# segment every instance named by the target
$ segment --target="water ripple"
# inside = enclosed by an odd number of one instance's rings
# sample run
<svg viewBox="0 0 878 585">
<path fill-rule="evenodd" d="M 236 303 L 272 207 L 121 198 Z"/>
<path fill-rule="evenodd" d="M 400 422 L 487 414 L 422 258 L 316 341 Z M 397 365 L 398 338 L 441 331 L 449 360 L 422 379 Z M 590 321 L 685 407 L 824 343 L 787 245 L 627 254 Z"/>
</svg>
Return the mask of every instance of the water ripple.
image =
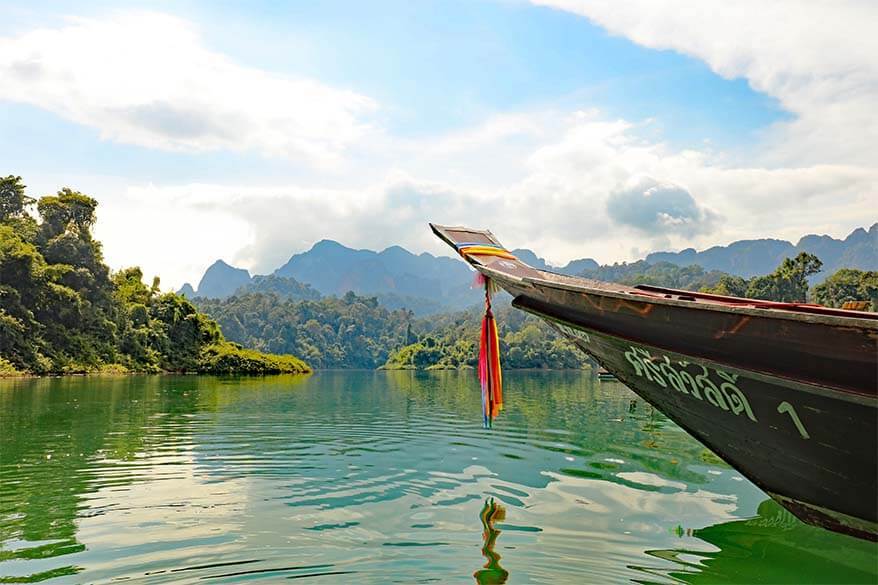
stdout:
<svg viewBox="0 0 878 585">
<path fill-rule="evenodd" d="M 600 384 L 580 373 L 508 373 L 506 410 L 492 431 L 481 428 L 478 393 L 472 373 L 351 372 L 318 374 L 306 379 L 285 377 L 231 380 L 201 377 L 145 376 L 0 382 L 0 581 L 105 582 L 132 580 L 146 583 L 298 579 L 368 583 L 473 582 L 473 575 L 511 575 L 510 582 L 677 582 L 712 576 L 734 581 L 724 567 L 758 548 L 794 578 L 819 576 L 806 561 L 818 557 L 837 579 L 873 578 L 869 568 L 877 550 L 850 539 L 810 529 L 761 505 L 757 524 L 747 525 L 765 496 L 620 384 Z M 490 497 L 505 513 L 486 524 L 483 507 Z"/>
</svg>

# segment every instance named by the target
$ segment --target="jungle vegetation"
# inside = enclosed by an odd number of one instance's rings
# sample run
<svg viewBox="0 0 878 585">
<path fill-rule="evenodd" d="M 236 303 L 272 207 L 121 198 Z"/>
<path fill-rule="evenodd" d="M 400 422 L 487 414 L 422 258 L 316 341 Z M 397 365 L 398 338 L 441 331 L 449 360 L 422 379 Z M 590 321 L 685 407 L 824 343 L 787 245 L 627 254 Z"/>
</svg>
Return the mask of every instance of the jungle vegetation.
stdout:
<svg viewBox="0 0 878 585">
<path fill-rule="evenodd" d="M 482 310 L 478 307 L 463 311 L 430 311 L 430 317 L 417 318 L 421 304 L 433 301 L 388 294 L 360 295 L 350 292 L 340 297 L 319 295 L 314 289 L 291 278 L 272 275 L 254 278 L 252 283 L 238 289 L 235 294 L 224 299 L 194 297 L 193 302 L 218 322 L 228 339 L 264 351 L 296 354 L 317 368 L 357 368 L 434 369 L 465 368 L 475 365 Z M 580 368 L 587 364 L 587 358 L 540 320 L 511 308 L 499 298 L 497 314 L 504 368 Z M 717 283 L 725 273 L 706 272 L 699 266 L 680 267 L 667 262 L 654 265 L 642 262 L 607 266 L 588 274 L 592 277 L 631 283 L 645 283 L 691 289 Z"/>
<path fill-rule="evenodd" d="M 699 290 L 703 288 L 714 286 L 727 274 L 717 270 L 707 271 L 698 265 L 681 266 L 667 262 L 650 263 L 643 260 L 630 263 L 618 263 L 611 265 L 605 265 L 598 268 L 581 272 L 580 276 L 592 279 L 630 285 L 643 284 L 688 290 Z"/>
<path fill-rule="evenodd" d="M 878 272 L 843 268 L 838 270 L 816 286 L 809 288 L 809 279 L 823 270 L 823 263 L 816 255 L 801 251 L 797 256 L 783 259 L 771 274 L 745 278 L 716 270 L 706 271 L 699 265 L 681 266 L 662 261 L 653 264 L 643 261 L 602 266 L 597 269 L 584 271 L 581 275 L 588 278 L 630 285 L 643 284 L 748 298 L 785 302 L 813 302 L 837 308 L 848 300 L 863 300 L 872 302 L 874 311 L 878 304 Z"/>
<path fill-rule="evenodd" d="M 317 368 L 373 368 L 383 367 L 396 369 L 463 368 L 476 365 L 477 355 L 476 345 L 482 314 L 480 308 L 417 319 L 411 310 L 389 309 L 381 305 L 376 297 L 361 296 L 349 292 L 340 298 L 331 296 L 315 300 L 297 301 L 270 294 L 242 294 L 222 300 L 196 298 L 199 308 L 217 321 L 229 339 L 265 351 L 297 354 Z M 559 337 L 544 323 L 501 302 L 496 311 L 505 368 L 581 368 L 587 359 L 568 342 Z"/>
<path fill-rule="evenodd" d="M 389 310 L 379 304 L 376 298 L 359 296 L 349 292 L 341 297 L 329 296 L 314 300 L 297 300 L 283 297 L 273 293 L 248 293 L 221 299 L 194 298 L 200 309 L 216 320 L 229 339 L 249 347 L 273 353 L 290 353 L 301 357 L 316 368 L 376 368 L 385 362 L 391 349 L 406 342 L 414 320 L 413 313 L 405 310 Z"/>
<path fill-rule="evenodd" d="M 466 311 L 441 313 L 418 319 L 410 309 L 389 309 L 378 297 L 358 295 L 350 291 L 342 297 L 328 296 L 310 300 L 298 300 L 277 287 L 262 293 L 244 291 L 225 299 L 193 299 L 200 308 L 218 322 L 228 339 L 264 351 L 297 354 L 318 368 L 457 369 L 475 366 L 482 311 L 478 306 Z M 846 300 L 876 298 L 876 273 L 843 269 L 809 292 L 807 278 L 820 269 L 820 260 L 811 254 L 801 253 L 796 258 L 785 259 L 772 274 L 746 279 L 716 271 L 705 271 L 699 266 L 682 267 L 665 262 L 654 265 L 643 262 L 602 267 L 597 271 L 588 271 L 590 276 L 628 284 L 648 283 L 652 285 L 779 301 L 800 302 L 806 298 L 837 307 Z M 589 367 L 588 358 L 539 319 L 511 308 L 506 297 L 497 297 L 495 309 L 501 342 L 501 356 L 505 368 L 537 368 L 560 369 Z"/>
<path fill-rule="evenodd" d="M 834 307 L 840 307 L 847 301 L 870 301 L 872 311 L 878 311 L 878 271 L 866 271 L 844 268 L 839 270 L 823 282 L 813 287 L 813 300 L 822 305 Z"/>
<path fill-rule="evenodd" d="M 777 268 L 770 274 L 746 279 L 738 276 L 724 275 L 716 285 L 702 288 L 702 292 L 749 298 L 783 302 L 806 302 L 808 298 L 809 287 L 807 282 L 809 277 L 821 271 L 823 262 L 816 256 L 806 252 L 800 252 L 795 258 L 785 258 Z"/>
<path fill-rule="evenodd" d="M 477 363 L 478 349 L 483 311 L 479 306 L 468 311 L 436 316 L 418 324 L 419 339 L 390 353 L 384 369 L 455 369 L 475 367 Z M 495 307 L 494 312 L 498 327 L 501 360 L 504 368 L 515 369 L 580 369 L 592 367 L 589 359 L 569 341 L 559 335 L 540 319 L 504 304 Z"/>
<path fill-rule="evenodd" d="M 134 266 L 112 274 L 104 262 L 101 243 L 94 239 L 91 231 L 96 219 L 97 200 L 66 187 L 54 195 L 34 199 L 27 196 L 21 176 L 0 177 L 0 374 L 29 373 L 77 373 L 135 371 L 150 372 L 263 373 L 302 372 L 309 370 L 303 361 L 289 355 L 264 355 L 226 340 L 216 322 L 197 310 L 191 302 L 173 293 L 162 293 L 157 276 L 149 286 L 143 282 L 143 272 Z M 36 217 L 29 211 L 35 207 Z"/>
</svg>

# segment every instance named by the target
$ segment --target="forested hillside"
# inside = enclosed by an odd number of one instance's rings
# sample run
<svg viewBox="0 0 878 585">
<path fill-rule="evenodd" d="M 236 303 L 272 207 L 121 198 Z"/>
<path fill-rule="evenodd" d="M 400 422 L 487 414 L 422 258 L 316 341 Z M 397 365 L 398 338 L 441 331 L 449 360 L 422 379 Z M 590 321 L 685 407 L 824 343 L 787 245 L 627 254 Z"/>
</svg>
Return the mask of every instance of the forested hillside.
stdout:
<svg viewBox="0 0 878 585">
<path fill-rule="evenodd" d="M 281 277 L 274 275 L 269 275 L 265 276 L 256 276 L 247 284 L 237 289 L 236 294 L 262 293 L 271 294 L 275 294 L 285 299 L 300 300 L 316 300 L 321 298 L 321 294 L 310 285 L 301 283 L 292 278 Z"/>
<path fill-rule="evenodd" d="M 285 300 L 275 295 L 257 294 L 237 295 L 224 300 L 196 299 L 199 307 L 218 322 L 229 339 L 269 352 L 294 353 L 318 368 L 376 368 L 386 365 L 393 368 L 462 367 L 474 365 L 477 357 L 475 344 L 481 320 L 479 309 L 436 315 L 428 319 L 417 319 L 409 310 L 390 310 L 380 304 L 375 297 L 363 297 L 350 292 L 340 298 L 326 297 L 316 301 Z M 502 343 L 504 366 L 511 368 L 580 368 L 586 359 L 567 341 L 559 338 L 550 328 L 535 318 L 513 309 L 501 301 L 498 305 L 497 316 Z"/>
<path fill-rule="evenodd" d="M 264 355 L 226 341 L 218 325 L 183 297 L 160 291 L 157 276 L 148 287 L 139 268 L 133 267 L 113 274 L 104 263 L 101 244 L 93 238 L 91 230 L 96 218 L 97 200 L 65 187 L 55 195 L 33 199 L 27 196 L 20 176 L 0 177 L 0 373 L 70 373 L 112 371 L 190 371 L 224 373 L 237 372 L 259 373 L 308 371 L 306 364 L 291 356 Z M 35 206 L 39 219 L 28 213 Z"/>
<path fill-rule="evenodd" d="M 419 339 L 411 344 L 391 352 L 384 367 L 388 369 L 449 369 L 476 366 L 478 354 L 477 344 L 480 334 L 483 313 L 480 307 L 466 311 L 438 316 L 418 323 Z M 542 320 L 514 308 L 507 303 L 496 303 L 494 312 L 498 327 L 502 366 L 509 369 L 579 369 L 589 367 L 589 359 L 569 341 L 561 337 Z"/>
<path fill-rule="evenodd" d="M 847 301 L 866 301 L 869 310 L 878 311 L 878 272 L 843 268 L 830 275 L 817 285 L 809 289 L 808 280 L 823 271 L 823 262 L 816 256 L 803 251 L 794 258 L 786 258 L 769 274 L 746 279 L 738 276 L 724 275 L 716 285 L 700 289 L 705 292 L 730 296 L 786 302 L 814 302 L 831 307 L 840 307 Z"/>
<path fill-rule="evenodd" d="M 878 271 L 865 271 L 843 268 L 812 289 L 812 298 L 814 302 L 831 307 L 840 307 L 845 303 L 851 301 L 869 301 L 871 306 L 869 310 L 878 312 Z"/>
<path fill-rule="evenodd" d="M 667 262 L 659 262 L 654 265 L 642 260 L 632 263 L 622 263 L 602 266 L 580 272 L 579 276 L 607 282 L 615 282 L 628 285 L 645 284 L 696 291 L 708 287 L 715 286 L 726 273 L 718 271 L 706 271 L 699 265 L 680 266 Z"/>
<path fill-rule="evenodd" d="M 273 294 L 252 294 L 236 295 L 224 300 L 197 298 L 198 307 L 218 322 L 229 339 L 266 352 L 297 354 L 316 368 L 375 368 L 383 364 L 392 348 L 403 345 L 410 339 L 408 331 L 414 320 L 412 312 L 401 310 L 389 310 L 381 306 L 374 297 L 362 297 L 350 292 L 341 297 L 326 297 L 319 300 L 296 301 Z"/>
</svg>

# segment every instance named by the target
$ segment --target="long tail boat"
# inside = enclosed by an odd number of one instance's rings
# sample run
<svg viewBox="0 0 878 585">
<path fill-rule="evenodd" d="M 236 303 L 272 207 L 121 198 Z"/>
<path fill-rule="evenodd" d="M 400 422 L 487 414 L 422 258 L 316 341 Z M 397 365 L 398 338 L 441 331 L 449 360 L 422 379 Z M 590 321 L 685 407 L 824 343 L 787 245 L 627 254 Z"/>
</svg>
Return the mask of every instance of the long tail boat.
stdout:
<svg viewBox="0 0 878 585">
<path fill-rule="evenodd" d="M 480 273 L 513 296 L 513 306 L 541 317 L 612 374 L 740 472 L 797 517 L 808 523 L 869 540 L 878 539 L 878 313 L 829 308 L 805 303 L 784 303 L 731 297 L 642 285 L 632 287 L 558 274 L 531 267 L 506 251 L 490 231 L 430 224 L 435 234 L 454 248 Z"/>
</svg>

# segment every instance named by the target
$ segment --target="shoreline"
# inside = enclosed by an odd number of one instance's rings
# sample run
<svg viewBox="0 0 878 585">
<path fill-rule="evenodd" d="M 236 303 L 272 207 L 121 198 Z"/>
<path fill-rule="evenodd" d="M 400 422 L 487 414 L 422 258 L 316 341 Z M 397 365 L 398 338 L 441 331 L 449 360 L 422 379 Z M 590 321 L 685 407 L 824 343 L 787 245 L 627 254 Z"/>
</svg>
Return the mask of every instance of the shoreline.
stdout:
<svg viewBox="0 0 878 585">
<path fill-rule="evenodd" d="M 397 372 L 433 373 L 456 372 L 473 372 L 474 368 L 439 368 L 429 369 L 395 368 L 391 369 L 385 368 L 327 368 L 323 369 L 311 369 L 301 372 L 250 373 L 244 372 L 231 372 L 225 373 L 184 371 L 186 372 L 164 371 L 153 372 L 145 371 L 77 372 L 67 373 L 47 373 L 43 374 L 23 373 L 10 374 L 0 373 L 0 383 L 4 380 L 36 379 L 43 378 L 100 377 L 146 376 L 186 376 L 247 377 L 290 376 L 311 375 L 324 372 Z M 594 368 L 507 368 L 503 371 L 514 372 L 594 372 Z"/>
</svg>

